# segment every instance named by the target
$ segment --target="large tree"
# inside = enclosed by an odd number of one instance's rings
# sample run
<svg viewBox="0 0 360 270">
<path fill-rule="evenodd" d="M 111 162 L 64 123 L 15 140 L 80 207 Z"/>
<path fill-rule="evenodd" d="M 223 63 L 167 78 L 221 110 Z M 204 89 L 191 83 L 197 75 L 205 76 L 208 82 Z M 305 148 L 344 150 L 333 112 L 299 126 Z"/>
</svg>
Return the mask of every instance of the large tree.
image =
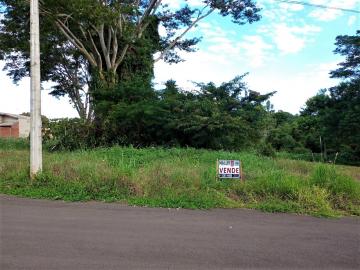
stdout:
<svg viewBox="0 0 360 270">
<path fill-rule="evenodd" d="M 347 35 L 338 36 L 336 39 L 336 49 L 333 51 L 337 54 L 345 56 L 345 61 L 338 64 L 339 68 L 335 70 L 330 73 L 331 77 L 336 78 L 349 79 L 353 79 L 360 78 L 360 30 L 358 30 L 355 35 L 351 36 Z"/>
<path fill-rule="evenodd" d="M 86 119 L 91 119 L 93 115 L 93 111 L 90 100 L 89 85 L 91 79 L 88 62 L 77 49 L 47 21 L 45 17 L 41 17 L 41 69 L 41 81 L 51 81 L 52 85 L 50 94 L 56 97 L 67 96 L 81 118 Z M 4 6 L 4 15 L 0 23 L 0 59 L 5 61 L 5 65 L 4 70 L 8 70 L 8 75 L 12 77 L 13 81 L 16 83 L 26 76 L 29 76 L 30 68 L 30 46 L 29 42 L 30 37 L 29 28 L 29 3 L 26 1 L 0 1 Z"/>
<path fill-rule="evenodd" d="M 332 77 L 341 78 L 342 82 L 337 86 L 322 90 L 315 96 L 308 100 L 304 109 L 301 113 L 303 122 L 309 128 L 304 132 L 312 140 L 316 146 L 320 136 L 325 144 L 327 149 L 340 153 L 340 159 L 344 162 L 356 165 L 360 165 L 360 66 L 360 31 L 357 31 L 356 35 L 352 36 L 338 36 L 336 39 L 336 48 L 334 52 L 345 56 L 345 60 L 339 64 L 339 68 L 330 73 Z"/>
<path fill-rule="evenodd" d="M 43 75 L 44 80 L 55 80 L 59 86 L 54 94 L 65 93 L 70 96 L 69 89 L 84 88 L 87 76 L 81 70 L 85 68 L 103 84 L 109 86 L 115 85 L 121 78 L 119 70 L 127 66 L 126 61 L 130 59 L 134 65 L 134 56 L 144 54 L 144 50 L 151 55 L 157 52 L 155 61 L 162 59 L 168 62 L 177 62 L 181 60 L 177 54 L 178 50 L 192 51 L 194 46 L 200 41 L 199 37 L 184 39 L 185 34 L 200 21 L 216 11 L 223 16 L 230 16 L 235 24 L 251 23 L 259 20 L 258 9 L 253 0 L 202 0 L 203 7 L 192 8 L 184 0 L 180 9 L 176 10 L 171 10 L 159 0 L 79 0 L 75 1 L 61 0 L 41 0 L 41 31 Z M 0 57 L 7 61 L 6 69 L 16 81 L 29 73 L 28 32 L 29 0 L 0 0 L 0 5 L 5 6 L 5 15 L 0 24 Z M 159 25 L 165 29 L 166 35 L 157 38 L 157 29 Z M 64 75 L 66 69 L 70 71 L 69 75 Z M 71 86 L 62 82 L 71 81 Z M 152 57 L 148 67 L 154 62 Z M 81 96 L 86 100 L 87 94 Z M 71 98 L 73 102 L 79 99 Z M 78 111 L 82 109 L 80 103 Z"/>
</svg>

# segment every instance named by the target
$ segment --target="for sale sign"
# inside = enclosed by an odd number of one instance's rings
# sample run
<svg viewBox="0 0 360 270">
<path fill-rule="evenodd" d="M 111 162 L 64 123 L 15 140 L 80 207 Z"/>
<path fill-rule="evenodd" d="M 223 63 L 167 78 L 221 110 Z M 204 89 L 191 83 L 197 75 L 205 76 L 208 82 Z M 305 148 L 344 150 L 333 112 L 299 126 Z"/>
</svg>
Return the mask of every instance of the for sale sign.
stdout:
<svg viewBox="0 0 360 270">
<path fill-rule="evenodd" d="M 217 173 L 219 178 L 231 178 L 240 179 L 241 177 L 241 164 L 239 160 L 218 160 Z"/>
</svg>

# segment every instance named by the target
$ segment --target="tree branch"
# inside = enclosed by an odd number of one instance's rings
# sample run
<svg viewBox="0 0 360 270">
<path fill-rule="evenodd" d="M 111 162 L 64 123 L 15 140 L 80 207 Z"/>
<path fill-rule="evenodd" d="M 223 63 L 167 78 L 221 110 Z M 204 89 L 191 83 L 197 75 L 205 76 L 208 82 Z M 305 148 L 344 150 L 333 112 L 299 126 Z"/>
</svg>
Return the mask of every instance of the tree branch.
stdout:
<svg viewBox="0 0 360 270">
<path fill-rule="evenodd" d="M 130 46 L 128 45 L 130 44 L 126 44 L 122 51 L 120 56 L 116 62 L 115 65 L 114 70 L 115 72 L 125 57 L 126 54 Z"/>
<path fill-rule="evenodd" d="M 88 33 L 93 49 L 95 52 L 98 58 L 98 66 L 100 73 L 102 70 L 102 58 L 100 52 L 99 52 L 93 39 L 90 31 L 88 29 Z"/>
<path fill-rule="evenodd" d="M 60 30 L 68 39 L 73 45 L 81 51 L 88 60 L 93 67 L 97 67 L 97 65 L 96 61 L 93 56 L 89 53 L 83 44 L 72 32 L 66 25 L 59 20 L 57 19 L 55 23 Z"/>
<path fill-rule="evenodd" d="M 147 9 L 145 11 L 138 24 L 136 28 L 136 30 L 133 34 L 130 40 L 130 43 L 134 42 L 137 39 L 135 38 L 139 38 L 143 35 L 142 34 L 149 24 L 149 22 L 146 22 L 143 26 L 143 23 L 150 14 L 154 14 L 154 13 L 160 5 L 162 0 L 152 0 L 149 5 Z M 114 70 L 115 72 L 124 59 L 127 52 L 130 46 L 130 44 L 129 43 L 124 46 L 124 47 L 119 57 L 115 63 Z"/>
<path fill-rule="evenodd" d="M 200 12 L 198 16 L 191 24 L 188 28 L 187 28 L 177 37 L 162 51 L 159 57 L 155 59 L 155 63 L 156 62 L 162 59 L 166 53 L 175 47 L 178 41 L 186 35 L 188 31 L 194 27 L 198 22 L 211 14 L 215 9 L 210 9 L 208 12 L 203 15 L 201 15 L 202 13 L 202 11 Z M 205 9 L 204 7 L 203 11 Z"/>
<path fill-rule="evenodd" d="M 109 26 L 108 29 L 108 33 L 107 46 L 107 50 L 110 55 L 111 49 L 111 45 L 112 35 L 113 31 L 111 26 Z"/>
<path fill-rule="evenodd" d="M 117 29 L 115 28 L 113 35 L 113 41 L 112 58 L 111 63 L 113 67 L 115 67 L 116 59 L 118 51 L 118 47 L 117 34 Z"/>
<path fill-rule="evenodd" d="M 97 32 L 99 36 L 100 44 L 103 52 L 103 56 L 104 56 L 107 69 L 109 72 L 111 69 L 111 64 L 109 52 L 107 49 L 105 42 L 104 33 L 104 24 L 101 24 L 100 27 Z"/>
</svg>

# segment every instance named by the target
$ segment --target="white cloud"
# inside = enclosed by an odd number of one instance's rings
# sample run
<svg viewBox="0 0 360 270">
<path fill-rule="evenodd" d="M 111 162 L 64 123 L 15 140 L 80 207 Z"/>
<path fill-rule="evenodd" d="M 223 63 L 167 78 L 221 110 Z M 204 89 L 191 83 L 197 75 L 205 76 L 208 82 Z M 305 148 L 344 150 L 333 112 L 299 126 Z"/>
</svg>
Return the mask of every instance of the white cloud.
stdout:
<svg viewBox="0 0 360 270">
<path fill-rule="evenodd" d="M 280 52 L 286 54 L 293 53 L 297 53 L 304 49 L 305 45 L 311 41 L 311 37 L 316 33 L 321 31 L 321 28 L 317 26 L 311 25 L 306 24 L 301 26 L 290 26 L 284 23 L 273 23 L 273 24 L 259 28 L 259 32 L 266 35 L 273 40 L 277 47 Z"/>
<path fill-rule="evenodd" d="M 162 0 L 162 3 L 168 5 L 170 9 L 177 9 L 181 7 L 185 2 L 182 0 Z M 204 6 L 204 4 L 202 0 L 189 0 L 186 2 L 189 6 L 194 7 Z"/>
<path fill-rule="evenodd" d="M 273 103 L 276 110 L 282 110 L 290 112 L 294 114 L 299 112 L 300 109 L 304 106 L 307 99 L 316 94 L 321 89 L 330 87 L 336 85 L 339 81 L 329 78 L 329 71 L 336 68 L 336 62 L 330 62 L 317 65 L 310 65 L 306 68 L 310 71 L 294 72 L 287 72 L 286 70 L 276 69 L 267 71 L 261 74 L 260 73 L 254 74 L 250 74 L 248 78 L 250 88 L 261 92 L 278 91 L 271 99 L 272 104 Z"/>
<path fill-rule="evenodd" d="M 331 21 L 336 19 L 344 14 L 344 12 L 340 10 L 336 9 L 326 8 L 322 8 L 318 7 L 320 8 L 315 8 L 310 12 L 309 16 L 317 20 L 322 21 Z M 310 3 L 312 4 L 338 8 L 347 9 L 351 9 L 355 8 L 359 9 L 360 5 L 360 0 L 311 0 Z"/>
<path fill-rule="evenodd" d="M 350 16 L 347 23 L 349 27 L 353 25 L 354 25 L 355 21 L 356 23 L 357 17 L 355 15 L 351 15 L 353 16 Z"/>
<path fill-rule="evenodd" d="M 190 6 L 196 7 L 200 6 L 204 6 L 203 0 L 189 0 L 188 2 Z"/>
<path fill-rule="evenodd" d="M 318 9 L 310 13 L 310 16 L 318 20 L 323 21 L 330 21 L 335 19 L 343 13 L 341 11 L 332 9 L 330 10 L 325 11 L 321 10 Z"/>
<path fill-rule="evenodd" d="M 207 50 L 209 52 L 215 54 L 225 54 L 229 57 L 236 57 L 240 52 L 240 48 L 231 42 L 230 40 L 218 38 L 219 42 L 218 44 L 209 46 Z"/>
<path fill-rule="evenodd" d="M 248 62 L 249 66 L 255 68 L 260 67 L 264 65 L 267 58 L 271 56 L 268 55 L 269 50 L 273 48 L 271 45 L 267 44 L 261 36 L 245 36 L 242 41 L 240 45 L 241 48 L 245 50 L 245 55 L 247 59 L 242 59 Z"/>
<path fill-rule="evenodd" d="M 313 96 L 321 89 L 330 87 L 336 85 L 338 81 L 330 78 L 328 73 L 335 68 L 338 61 L 331 62 L 314 65 L 308 65 L 303 69 L 289 70 L 285 69 L 280 66 L 273 63 L 250 74 L 245 80 L 251 89 L 264 93 L 273 91 L 277 91 L 270 101 L 274 104 L 276 110 L 283 110 L 296 114 L 302 108 L 309 97 Z M 156 82 L 161 84 L 170 78 L 176 80 L 179 86 L 189 90 L 195 89 L 191 81 L 200 82 L 207 82 L 211 81 L 217 84 L 233 79 L 236 75 L 243 74 L 248 70 L 245 64 L 246 60 L 241 61 L 237 64 L 223 56 L 202 52 L 194 54 L 189 54 L 185 57 L 187 61 L 176 65 L 170 65 L 163 63 L 157 63 L 155 67 Z"/>
<path fill-rule="evenodd" d="M 269 51 L 273 47 L 267 43 L 260 35 L 247 35 L 241 38 L 236 36 L 236 32 L 230 31 L 226 31 L 218 26 L 214 23 L 201 23 L 199 26 L 199 30 L 204 37 L 204 41 L 209 45 L 206 49 L 209 53 L 218 54 L 224 54 L 228 58 L 232 59 L 232 61 L 245 61 L 252 67 L 259 67 L 264 65 L 266 60 L 269 56 Z"/>
<path fill-rule="evenodd" d="M 232 79 L 235 76 L 239 73 L 243 73 L 245 72 L 232 68 L 231 61 L 227 56 L 222 53 L 216 53 L 202 50 L 195 53 L 185 54 L 180 54 L 186 61 L 175 65 L 171 65 L 161 62 L 156 63 L 155 68 L 155 82 L 161 86 L 166 81 L 170 79 L 176 80 L 179 85 L 187 90 L 191 90 L 193 87 L 193 81 L 198 82 L 206 82 L 211 81 L 218 83 Z"/>
<path fill-rule="evenodd" d="M 304 13 L 310 8 L 299 4 L 287 3 L 283 3 L 273 0 L 264 0 L 263 6 L 263 17 L 270 22 L 267 24 L 263 24 L 257 29 L 257 33 L 271 41 L 282 54 L 293 54 L 298 53 L 304 49 L 305 49 L 306 45 L 313 41 L 313 38 L 315 34 L 321 31 L 320 27 L 304 21 Z"/>
<path fill-rule="evenodd" d="M 283 25 L 277 25 L 275 29 L 275 33 L 274 40 L 276 44 L 278 49 L 283 53 L 296 53 L 302 50 L 305 45 L 305 40 L 302 38 L 298 37 L 291 32 L 287 26 Z"/>
<path fill-rule="evenodd" d="M 218 37 L 225 37 L 229 35 L 228 31 L 225 31 L 224 28 L 220 27 L 217 23 L 213 22 L 200 22 L 199 25 L 198 29 L 207 41 L 211 40 L 211 38 Z"/>
<path fill-rule="evenodd" d="M 168 5 L 169 8 L 172 9 L 177 9 L 181 6 L 181 2 L 183 1 L 179 0 L 163 0 L 162 3 Z"/>
<path fill-rule="evenodd" d="M 283 22 L 290 22 L 294 21 L 297 16 L 298 12 L 302 11 L 305 7 L 302 5 L 290 3 L 283 3 L 278 1 L 270 0 L 262 0 L 260 6 L 262 9 L 261 15 L 268 19 L 272 21 Z"/>
<path fill-rule="evenodd" d="M 282 3 L 279 4 L 281 5 L 279 5 L 281 9 L 288 11 L 286 12 L 293 11 L 300 11 L 304 9 L 304 6 L 299 4 Z"/>
<path fill-rule="evenodd" d="M 263 8 L 262 15 L 268 19 L 275 20 L 281 22 L 285 22 L 296 21 L 297 16 L 300 14 L 304 17 L 304 12 L 306 12 L 309 17 L 318 21 L 328 22 L 329 21 L 335 20 L 339 17 L 345 14 L 345 12 L 338 9 L 332 9 L 334 8 L 347 9 L 351 9 L 360 10 L 360 0 L 308 0 L 307 3 L 315 5 L 319 5 L 318 7 L 314 6 L 301 5 L 296 3 L 284 3 L 274 0 L 261 0 L 261 7 Z M 324 8 L 329 7 L 331 8 Z"/>
</svg>

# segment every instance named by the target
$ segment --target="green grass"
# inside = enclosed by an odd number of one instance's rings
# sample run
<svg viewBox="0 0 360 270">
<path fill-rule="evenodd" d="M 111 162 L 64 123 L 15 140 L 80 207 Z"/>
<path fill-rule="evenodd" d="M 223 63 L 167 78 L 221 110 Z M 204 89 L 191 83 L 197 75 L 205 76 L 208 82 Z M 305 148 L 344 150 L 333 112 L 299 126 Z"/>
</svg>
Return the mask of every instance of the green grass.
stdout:
<svg viewBox="0 0 360 270">
<path fill-rule="evenodd" d="M 29 164 L 27 143 L 5 142 L 0 141 L 0 193 L 36 198 L 56 199 L 70 201 L 83 201 L 96 200 L 110 202 L 125 202 L 131 205 L 200 209 L 241 207 L 258 209 L 269 212 L 288 212 L 324 216 L 360 215 L 360 182 L 351 175 L 358 175 L 360 168 L 311 163 L 302 161 L 265 158 L 252 153 L 236 153 L 189 149 L 170 149 L 154 148 L 140 149 L 116 147 L 105 149 L 97 149 L 87 151 L 44 153 L 44 171 L 33 183 L 28 178 Z M 245 182 L 234 180 L 218 181 L 215 177 L 215 167 L 216 159 L 240 159 L 243 163 Z M 351 171 L 348 175 L 347 168 Z"/>
<path fill-rule="evenodd" d="M 0 138 L 0 151 L 7 150 L 24 150 L 29 148 L 29 139 L 21 139 L 9 138 L 3 139 L 5 138 Z"/>
</svg>

